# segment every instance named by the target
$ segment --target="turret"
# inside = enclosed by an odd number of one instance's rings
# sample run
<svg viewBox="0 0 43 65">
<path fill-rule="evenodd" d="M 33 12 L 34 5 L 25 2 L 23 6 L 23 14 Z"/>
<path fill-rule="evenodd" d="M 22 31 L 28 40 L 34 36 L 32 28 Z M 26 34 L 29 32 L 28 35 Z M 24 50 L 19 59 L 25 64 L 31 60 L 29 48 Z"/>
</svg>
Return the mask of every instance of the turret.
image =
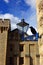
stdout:
<svg viewBox="0 0 43 65">
<path fill-rule="evenodd" d="M 6 65 L 6 54 L 7 50 L 6 52 L 7 48 L 7 42 L 8 36 L 8 32 L 10 28 L 10 20 L 6 19 L 2 20 L 1 18 L 0 21 L 0 65 Z"/>
</svg>

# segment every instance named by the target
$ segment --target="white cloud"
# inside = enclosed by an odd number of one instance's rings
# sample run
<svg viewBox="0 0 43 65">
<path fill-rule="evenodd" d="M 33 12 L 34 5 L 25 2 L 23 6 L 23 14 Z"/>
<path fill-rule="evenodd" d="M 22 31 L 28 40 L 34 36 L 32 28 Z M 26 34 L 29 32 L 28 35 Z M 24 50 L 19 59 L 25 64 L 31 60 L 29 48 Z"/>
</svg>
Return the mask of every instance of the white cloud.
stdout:
<svg viewBox="0 0 43 65">
<path fill-rule="evenodd" d="M 28 35 L 33 35 L 30 28 L 29 28 L 27 32 Z"/>
<path fill-rule="evenodd" d="M 24 0 L 26 4 L 32 6 L 30 7 L 35 7 L 36 3 L 36 0 Z"/>
<path fill-rule="evenodd" d="M 18 27 L 17 26 L 16 24 L 21 21 L 20 20 L 18 17 L 15 17 L 11 14 L 7 14 L 9 13 L 3 15 L 3 14 L 0 15 L 0 19 L 10 19 L 11 23 L 11 28 L 12 30 Z"/>
<path fill-rule="evenodd" d="M 3 0 L 7 3 L 9 3 L 9 0 Z"/>
</svg>

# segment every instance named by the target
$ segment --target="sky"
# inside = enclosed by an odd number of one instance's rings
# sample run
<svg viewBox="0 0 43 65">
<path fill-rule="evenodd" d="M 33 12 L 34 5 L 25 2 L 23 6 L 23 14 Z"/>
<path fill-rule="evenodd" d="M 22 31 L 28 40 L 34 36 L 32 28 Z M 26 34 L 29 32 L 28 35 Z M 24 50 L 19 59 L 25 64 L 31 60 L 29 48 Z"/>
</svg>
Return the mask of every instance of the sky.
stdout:
<svg viewBox="0 0 43 65">
<path fill-rule="evenodd" d="M 17 25 L 16 24 L 21 21 L 22 18 L 24 18 L 26 22 L 30 24 L 30 26 L 32 26 L 36 29 L 37 29 L 37 25 L 36 12 L 36 1 L 34 0 L 0 0 L 0 18 L 5 19 L 10 19 L 11 21 L 11 28 L 13 29 L 17 27 Z"/>
</svg>

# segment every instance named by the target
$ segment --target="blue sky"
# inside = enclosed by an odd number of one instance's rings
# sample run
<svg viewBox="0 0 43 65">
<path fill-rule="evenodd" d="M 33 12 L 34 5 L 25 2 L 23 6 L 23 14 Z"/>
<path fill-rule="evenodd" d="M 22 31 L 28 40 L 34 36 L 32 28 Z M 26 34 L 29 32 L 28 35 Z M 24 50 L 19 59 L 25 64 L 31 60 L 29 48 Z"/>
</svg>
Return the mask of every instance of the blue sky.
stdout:
<svg viewBox="0 0 43 65">
<path fill-rule="evenodd" d="M 34 26 L 32 27 L 37 28 L 36 14 L 36 9 L 35 4 L 36 6 L 35 0 L 0 0 L 0 18 L 4 18 L 2 19 L 7 18 L 8 18 L 12 21 L 11 22 L 12 29 L 16 28 L 16 23 L 20 22 L 21 19 L 24 18 L 26 22 L 30 24 L 30 26 Z"/>
</svg>

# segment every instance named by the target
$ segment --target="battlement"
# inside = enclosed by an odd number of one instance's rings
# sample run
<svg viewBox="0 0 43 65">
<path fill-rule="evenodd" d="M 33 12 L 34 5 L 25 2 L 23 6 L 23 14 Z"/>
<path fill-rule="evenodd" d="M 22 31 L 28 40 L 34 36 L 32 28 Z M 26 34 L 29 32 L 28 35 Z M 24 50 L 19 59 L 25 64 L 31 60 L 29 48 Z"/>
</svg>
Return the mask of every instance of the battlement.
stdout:
<svg viewBox="0 0 43 65">
<path fill-rule="evenodd" d="M 0 29 L 1 27 L 5 27 L 9 28 L 10 26 L 10 19 L 3 19 L 5 20 L 0 19 Z"/>
</svg>

